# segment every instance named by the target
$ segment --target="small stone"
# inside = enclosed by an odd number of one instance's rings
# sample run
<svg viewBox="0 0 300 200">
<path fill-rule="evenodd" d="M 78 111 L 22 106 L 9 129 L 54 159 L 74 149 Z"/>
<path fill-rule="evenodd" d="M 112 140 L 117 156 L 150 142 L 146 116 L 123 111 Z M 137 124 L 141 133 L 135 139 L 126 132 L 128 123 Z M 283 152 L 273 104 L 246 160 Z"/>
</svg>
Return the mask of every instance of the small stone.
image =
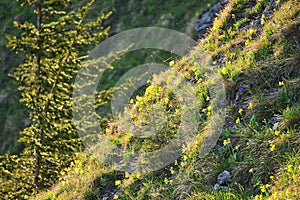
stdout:
<svg viewBox="0 0 300 200">
<path fill-rule="evenodd" d="M 217 182 L 214 186 L 214 190 L 219 190 L 220 188 L 220 186 Z"/>
<path fill-rule="evenodd" d="M 219 185 L 223 185 L 229 183 L 231 180 L 231 174 L 227 171 L 226 170 L 224 171 L 218 175 L 217 180 L 217 181 Z"/>
</svg>

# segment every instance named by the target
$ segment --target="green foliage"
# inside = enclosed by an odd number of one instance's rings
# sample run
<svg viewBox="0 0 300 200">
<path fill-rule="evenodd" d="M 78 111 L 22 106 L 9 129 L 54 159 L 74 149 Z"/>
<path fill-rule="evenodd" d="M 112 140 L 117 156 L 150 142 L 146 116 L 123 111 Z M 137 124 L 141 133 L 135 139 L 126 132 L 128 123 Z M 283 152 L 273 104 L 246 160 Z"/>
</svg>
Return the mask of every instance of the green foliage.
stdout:
<svg viewBox="0 0 300 200">
<path fill-rule="evenodd" d="M 80 141 L 77 137 L 73 119 L 71 106 L 72 84 L 79 66 L 85 57 L 80 55 L 86 50 L 87 45 L 97 42 L 107 36 L 108 29 L 104 29 L 101 25 L 102 21 L 107 18 L 110 14 L 102 15 L 94 21 L 88 22 L 85 21 L 88 11 L 93 2 L 86 5 L 76 11 L 66 11 L 66 7 L 71 3 L 67 0 L 63 1 L 42 1 L 44 0 L 32 1 L 22 1 L 22 6 L 32 6 L 36 15 L 36 25 L 28 21 L 21 23 L 14 21 L 14 26 L 21 31 L 21 35 L 16 36 L 8 35 L 8 46 L 18 53 L 25 53 L 26 57 L 25 61 L 16 70 L 13 76 L 19 85 L 19 89 L 22 96 L 21 101 L 25 104 L 29 111 L 29 115 L 32 125 L 24 129 L 21 133 L 20 142 L 25 144 L 26 148 L 19 157 L 7 155 L 2 158 L 1 167 L 2 171 L 5 175 L 0 183 L 5 183 L 1 190 L 1 197 L 6 199 L 25 198 L 41 189 L 49 188 L 57 179 L 61 170 L 67 167 L 73 159 L 74 152 L 80 148 Z"/>
<path fill-rule="evenodd" d="M 82 153 L 71 166 L 64 171 L 57 186 L 52 190 L 33 197 L 35 199 L 99 199 L 105 196 L 111 199 L 233 199 L 299 199 L 299 96 L 299 69 L 298 42 L 300 35 L 297 31 L 300 23 L 299 12 L 299 2 L 294 0 L 285 1 L 273 15 L 264 18 L 264 24 L 258 23 L 257 27 L 250 24 L 250 28 L 239 29 L 253 19 L 260 19 L 262 12 L 268 5 L 269 1 L 263 0 L 256 1 L 234 0 L 228 3 L 226 7 L 215 21 L 212 31 L 199 43 L 204 45 L 215 60 L 214 64 L 219 66 L 219 72 L 223 77 L 226 90 L 233 94 L 228 94 L 228 110 L 224 129 L 217 143 L 210 153 L 204 157 L 198 156 L 207 130 L 199 128 L 199 132 L 189 146 L 182 148 L 183 156 L 164 168 L 157 171 L 144 174 L 137 172 L 131 173 L 117 173 L 100 166 L 89 153 Z M 156 138 L 137 139 L 128 129 L 121 131 L 116 130 L 116 126 L 122 125 L 125 119 L 109 123 L 106 130 L 106 135 L 108 139 L 123 148 L 128 157 L 136 150 L 153 151 L 166 144 L 175 137 L 179 127 L 181 111 L 179 104 L 180 99 L 162 85 L 154 81 L 148 84 L 143 94 L 133 95 L 132 99 L 126 109 L 129 119 L 138 127 L 142 127 L 144 123 L 150 123 L 151 117 L 151 109 L 162 108 L 166 113 L 167 122 L 158 133 Z M 178 70 L 193 87 L 197 93 L 199 100 L 200 116 L 205 124 L 210 122 L 210 112 L 212 108 L 209 93 L 206 88 L 209 83 L 206 78 L 206 71 L 201 68 L 201 59 L 202 47 L 196 47 L 189 55 L 175 62 L 170 62 L 170 66 Z M 224 187 L 214 188 L 218 174 L 226 169 L 232 176 L 232 180 Z M 6 156 L 12 163 L 23 162 L 17 157 L 12 157 Z M 163 80 L 172 80 L 172 76 L 162 74 Z M 234 28 L 235 24 L 245 19 L 249 19 Z M 10 172 L 3 170 L 2 174 L 7 177 Z M 7 163 L 4 168 L 13 167 Z M 235 20 L 231 18 L 234 13 Z M 103 103 L 99 100 L 99 106 Z"/>
</svg>

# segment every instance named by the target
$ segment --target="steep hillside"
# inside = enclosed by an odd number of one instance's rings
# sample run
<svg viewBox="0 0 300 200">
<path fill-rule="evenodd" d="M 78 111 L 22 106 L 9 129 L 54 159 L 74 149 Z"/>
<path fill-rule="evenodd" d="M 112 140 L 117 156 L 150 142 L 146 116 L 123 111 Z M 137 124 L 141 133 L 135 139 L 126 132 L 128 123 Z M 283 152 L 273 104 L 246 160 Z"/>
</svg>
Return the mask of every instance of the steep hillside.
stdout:
<svg viewBox="0 0 300 200">
<path fill-rule="evenodd" d="M 198 95 L 200 107 L 199 112 L 200 119 L 199 130 L 191 142 L 186 146 L 182 147 L 183 155 L 178 159 L 162 169 L 152 172 L 143 173 L 143 171 L 125 172 L 115 171 L 98 162 L 89 151 L 79 153 L 76 162 L 62 173 L 60 181 L 51 188 L 31 199 L 231 199 L 300 199 L 300 167 L 299 158 L 300 136 L 299 132 L 300 90 L 300 3 L 296 0 L 279 1 L 271 0 L 231 0 L 217 17 L 212 28 L 191 52 L 183 58 L 170 62 L 170 67 L 184 76 L 186 81 Z M 155 80 L 145 89 L 145 94 L 132 99 L 126 110 L 132 121 L 138 126 L 148 120 L 147 115 L 154 105 L 159 105 L 167 111 L 168 122 L 156 137 L 149 139 L 137 138 L 128 131 L 117 130 L 117 126 L 122 126 L 122 120 L 110 122 L 106 130 L 106 134 L 110 141 L 123 149 L 127 155 L 135 151 L 150 152 L 156 150 L 177 137 L 181 116 L 185 108 L 181 107 L 177 98 L 167 87 L 173 77 L 157 76 L 158 80 L 166 80 L 167 84 L 159 84 Z M 222 83 L 226 92 L 226 117 L 222 132 L 216 144 L 209 154 L 202 156 L 202 149 L 210 132 L 206 125 L 214 126 L 215 105 L 208 88 L 213 83 L 207 78 L 210 70 L 215 71 L 222 77 Z M 203 60 L 203 51 L 212 56 L 212 62 L 208 71 Z"/>
<path fill-rule="evenodd" d="M 17 55 L 6 47 L 7 41 L 5 37 L 6 34 L 18 34 L 13 27 L 13 20 L 21 22 L 29 21 L 33 22 L 36 20 L 32 8 L 28 7 L 20 7 L 21 2 L 4 0 L 0 2 L 1 16 L 1 21 L 0 28 L 1 32 L 0 45 L 1 50 L 0 65 L 0 138 L 6 138 L 0 140 L 0 155 L 8 151 L 12 153 L 19 153 L 23 147 L 18 144 L 17 140 L 19 136 L 19 132 L 25 127 L 29 126 L 30 122 L 27 117 L 27 113 L 26 109 L 19 101 L 19 94 L 17 87 L 9 76 L 14 70 L 23 60 L 22 55 Z M 133 28 L 151 26 L 156 26 L 168 28 L 187 33 L 192 37 L 194 37 L 193 25 L 194 21 L 203 10 L 207 9 L 208 3 L 213 4 L 217 0 L 207 0 L 200 3 L 197 1 L 191 1 L 184 3 L 176 0 L 171 2 L 150 0 L 136 1 L 134 0 L 126 2 L 118 0 L 112 1 L 96 1 L 88 18 L 93 19 L 97 17 L 99 13 L 112 11 L 112 15 L 105 23 L 106 26 L 111 26 L 110 36 L 111 35 Z M 110 79 L 101 81 L 101 83 L 105 89 L 113 85 L 124 71 L 129 70 L 131 65 L 135 63 L 143 63 L 143 59 L 131 56 L 128 60 L 123 62 L 123 65 L 129 65 L 129 67 L 114 71 L 113 76 L 107 75 Z M 72 1 L 72 5 L 69 9 L 75 9 L 87 3 L 88 1 L 77 1 Z M 88 52 L 82 52 L 85 54 Z"/>
</svg>

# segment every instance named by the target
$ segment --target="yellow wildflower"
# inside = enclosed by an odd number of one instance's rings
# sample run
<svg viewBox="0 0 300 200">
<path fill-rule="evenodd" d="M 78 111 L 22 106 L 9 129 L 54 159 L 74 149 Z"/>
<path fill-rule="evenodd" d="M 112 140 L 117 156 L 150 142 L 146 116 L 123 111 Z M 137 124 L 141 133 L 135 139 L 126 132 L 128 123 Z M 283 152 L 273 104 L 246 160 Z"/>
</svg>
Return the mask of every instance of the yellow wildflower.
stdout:
<svg viewBox="0 0 300 200">
<path fill-rule="evenodd" d="M 239 109 L 238 113 L 241 115 L 242 115 L 243 109 Z"/>
<path fill-rule="evenodd" d="M 185 161 L 189 158 L 185 155 L 183 157 L 184 162 Z"/>
<path fill-rule="evenodd" d="M 286 191 L 286 197 L 289 197 L 290 196 L 290 192 L 288 188 Z"/>
<path fill-rule="evenodd" d="M 166 178 L 164 178 L 164 183 L 167 184 L 169 183 L 169 180 Z"/>
<path fill-rule="evenodd" d="M 121 180 L 116 180 L 115 183 L 116 187 L 117 186 L 121 184 Z"/>
<path fill-rule="evenodd" d="M 129 142 L 132 137 L 132 134 L 127 135 L 125 137 L 125 141 L 128 142 Z"/>
<path fill-rule="evenodd" d="M 210 97 L 208 95 L 206 98 L 206 101 L 209 101 L 210 99 Z"/>
<path fill-rule="evenodd" d="M 267 191 L 267 189 L 268 187 L 267 188 L 268 184 L 266 185 L 261 184 L 260 187 L 260 189 L 262 193 L 266 193 Z"/>
<path fill-rule="evenodd" d="M 250 103 L 248 107 L 248 109 L 252 110 L 253 108 L 253 103 Z"/>
<path fill-rule="evenodd" d="M 254 29 L 250 28 L 249 30 L 249 34 L 252 35 L 254 33 Z"/>
<path fill-rule="evenodd" d="M 127 172 L 125 172 L 125 178 L 129 178 L 129 173 Z"/>
<path fill-rule="evenodd" d="M 169 62 L 169 66 L 171 67 L 174 66 L 175 63 L 173 59 L 172 61 Z"/>
<path fill-rule="evenodd" d="M 276 200 L 278 195 L 278 192 L 274 192 L 272 195 L 272 199 L 275 199 Z"/>
<path fill-rule="evenodd" d="M 289 173 L 293 173 L 293 167 L 290 163 L 287 167 L 287 170 Z"/>
<path fill-rule="evenodd" d="M 236 124 L 240 124 L 240 118 L 237 118 L 236 120 Z"/>
<path fill-rule="evenodd" d="M 226 146 L 226 145 L 230 144 L 231 140 L 230 142 L 230 138 L 227 139 L 223 141 L 223 145 Z"/>
<path fill-rule="evenodd" d="M 212 110 L 212 106 L 210 104 L 207 108 L 208 111 L 210 112 Z"/>
<path fill-rule="evenodd" d="M 274 135 L 275 134 L 277 136 L 279 136 L 281 132 L 279 131 L 275 131 Z"/>
<path fill-rule="evenodd" d="M 297 181 L 298 177 L 295 175 L 293 175 L 292 178 L 294 181 Z"/>
<path fill-rule="evenodd" d="M 141 178 L 141 175 L 139 171 L 136 175 L 136 178 L 139 179 Z"/>
<path fill-rule="evenodd" d="M 169 100 L 167 97 L 164 99 L 165 104 L 168 104 Z"/>
<path fill-rule="evenodd" d="M 284 86 L 284 81 L 282 81 L 278 83 L 280 87 L 281 86 Z"/>
<path fill-rule="evenodd" d="M 119 199 L 119 197 L 116 193 L 113 198 L 115 200 Z"/>
<path fill-rule="evenodd" d="M 255 172 L 254 171 L 252 167 L 249 171 L 251 173 Z"/>
<path fill-rule="evenodd" d="M 181 162 L 180 165 L 182 168 L 185 167 L 186 163 L 185 162 Z"/>
<path fill-rule="evenodd" d="M 270 144 L 270 150 L 273 151 L 274 151 L 276 147 L 275 146 L 274 144 Z"/>
</svg>

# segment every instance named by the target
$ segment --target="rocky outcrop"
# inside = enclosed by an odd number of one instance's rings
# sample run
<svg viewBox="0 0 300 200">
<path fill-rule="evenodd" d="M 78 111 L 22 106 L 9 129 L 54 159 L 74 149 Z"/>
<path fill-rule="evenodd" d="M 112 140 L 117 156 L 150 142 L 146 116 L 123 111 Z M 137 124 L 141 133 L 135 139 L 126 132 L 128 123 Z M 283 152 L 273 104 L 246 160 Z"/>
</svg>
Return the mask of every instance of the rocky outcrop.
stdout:
<svg viewBox="0 0 300 200">
<path fill-rule="evenodd" d="M 226 5 L 227 1 L 228 0 L 221 0 L 221 1 L 213 6 L 206 12 L 201 15 L 199 19 L 195 22 L 194 27 L 197 33 L 197 38 L 199 39 L 203 37 L 203 36 L 207 31 L 207 29 L 212 27 L 213 25 L 214 18 L 216 17 L 217 13 L 219 13 L 222 8 Z"/>
</svg>

